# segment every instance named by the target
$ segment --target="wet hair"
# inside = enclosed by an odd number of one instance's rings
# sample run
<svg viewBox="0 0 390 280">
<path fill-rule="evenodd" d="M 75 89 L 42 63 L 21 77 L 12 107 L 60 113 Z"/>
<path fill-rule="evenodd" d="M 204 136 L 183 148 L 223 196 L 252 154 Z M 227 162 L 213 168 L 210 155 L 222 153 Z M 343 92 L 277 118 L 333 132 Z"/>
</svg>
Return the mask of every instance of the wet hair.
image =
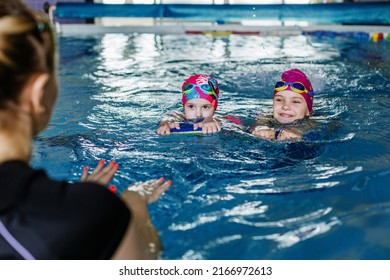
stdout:
<svg viewBox="0 0 390 280">
<path fill-rule="evenodd" d="M 19 0 L 0 0 L 0 110 L 6 108 L 9 102 L 18 102 L 19 95 L 23 87 L 31 76 L 36 73 L 47 73 L 51 75 L 55 75 L 56 69 L 55 46 L 54 34 L 45 15 L 31 10 L 23 3 Z"/>
</svg>

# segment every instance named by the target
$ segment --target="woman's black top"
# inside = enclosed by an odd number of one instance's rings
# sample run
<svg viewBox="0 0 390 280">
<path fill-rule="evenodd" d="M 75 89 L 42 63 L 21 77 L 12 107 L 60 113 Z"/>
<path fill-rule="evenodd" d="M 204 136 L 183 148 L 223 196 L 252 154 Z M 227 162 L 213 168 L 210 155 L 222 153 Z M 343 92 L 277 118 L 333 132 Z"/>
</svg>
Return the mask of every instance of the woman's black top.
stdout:
<svg viewBox="0 0 390 280">
<path fill-rule="evenodd" d="M 108 259 L 112 256 L 120 242 L 127 228 L 131 215 L 129 210 L 121 199 L 101 185 L 90 183 L 70 183 L 52 180 L 48 178 L 44 171 L 33 169 L 21 161 L 11 161 L 0 164 L 0 259 L 102 259 Z"/>
</svg>

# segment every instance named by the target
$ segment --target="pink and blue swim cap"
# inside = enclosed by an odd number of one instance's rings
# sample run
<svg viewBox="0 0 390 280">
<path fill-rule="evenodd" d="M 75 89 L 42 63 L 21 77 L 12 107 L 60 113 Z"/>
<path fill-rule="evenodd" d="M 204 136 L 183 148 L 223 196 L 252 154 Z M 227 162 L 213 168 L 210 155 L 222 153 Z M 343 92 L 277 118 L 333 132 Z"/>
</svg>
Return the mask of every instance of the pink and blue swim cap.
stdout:
<svg viewBox="0 0 390 280">
<path fill-rule="evenodd" d="M 199 98 L 207 100 L 212 104 L 215 111 L 218 105 L 219 89 L 217 80 L 213 77 L 208 75 L 202 74 L 197 74 L 190 77 L 183 83 L 182 88 L 182 103 L 184 107 L 187 102 L 192 99 Z"/>
<path fill-rule="evenodd" d="M 314 92 L 310 81 L 304 73 L 298 69 L 291 69 L 282 73 L 280 81 L 275 84 L 274 94 L 282 90 L 287 89 L 297 93 L 301 94 L 305 100 L 309 111 L 311 114 L 313 111 L 313 106 Z"/>
</svg>

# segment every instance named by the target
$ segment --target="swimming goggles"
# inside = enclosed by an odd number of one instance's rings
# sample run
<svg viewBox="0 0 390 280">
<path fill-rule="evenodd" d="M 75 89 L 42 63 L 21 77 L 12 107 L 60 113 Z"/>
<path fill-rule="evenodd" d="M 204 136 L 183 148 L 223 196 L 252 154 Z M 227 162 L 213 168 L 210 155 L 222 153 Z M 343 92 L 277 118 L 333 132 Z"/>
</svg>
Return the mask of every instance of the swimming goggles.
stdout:
<svg viewBox="0 0 390 280">
<path fill-rule="evenodd" d="M 278 81 L 275 85 L 275 86 L 274 90 L 280 92 L 278 91 L 282 91 L 286 89 L 290 86 L 291 90 L 297 93 L 306 93 L 310 95 L 310 96 L 314 96 L 314 92 L 308 91 L 302 83 L 298 82 L 292 82 L 294 83 L 282 81 Z"/>
<path fill-rule="evenodd" d="M 198 88 L 204 93 L 210 95 L 213 99 L 217 99 L 217 97 L 214 86 L 211 82 L 208 82 L 208 84 L 188 84 L 184 86 L 183 90 L 183 94 L 190 94 L 195 91 L 196 91 L 196 88 Z"/>
</svg>

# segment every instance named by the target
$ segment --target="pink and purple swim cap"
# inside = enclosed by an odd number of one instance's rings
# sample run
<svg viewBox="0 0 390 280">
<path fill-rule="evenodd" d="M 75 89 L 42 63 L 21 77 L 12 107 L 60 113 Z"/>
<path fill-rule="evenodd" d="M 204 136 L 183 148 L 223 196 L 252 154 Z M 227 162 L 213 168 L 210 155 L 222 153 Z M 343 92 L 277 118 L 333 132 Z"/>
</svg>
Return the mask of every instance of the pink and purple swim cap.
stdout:
<svg viewBox="0 0 390 280">
<path fill-rule="evenodd" d="M 314 92 L 310 81 L 304 73 L 298 69 L 291 69 L 282 73 L 281 80 L 276 83 L 274 90 L 274 96 L 278 92 L 287 89 L 297 93 L 301 94 L 304 99 L 305 99 L 309 112 L 312 113 L 313 109 L 312 110 L 314 96 Z"/>
<path fill-rule="evenodd" d="M 213 106 L 216 111 L 217 105 L 218 107 L 219 89 L 217 80 L 213 77 L 208 75 L 202 74 L 197 74 L 190 77 L 183 83 L 182 88 L 182 103 L 184 107 L 187 102 L 192 99 L 199 98 L 208 100 Z"/>
</svg>

